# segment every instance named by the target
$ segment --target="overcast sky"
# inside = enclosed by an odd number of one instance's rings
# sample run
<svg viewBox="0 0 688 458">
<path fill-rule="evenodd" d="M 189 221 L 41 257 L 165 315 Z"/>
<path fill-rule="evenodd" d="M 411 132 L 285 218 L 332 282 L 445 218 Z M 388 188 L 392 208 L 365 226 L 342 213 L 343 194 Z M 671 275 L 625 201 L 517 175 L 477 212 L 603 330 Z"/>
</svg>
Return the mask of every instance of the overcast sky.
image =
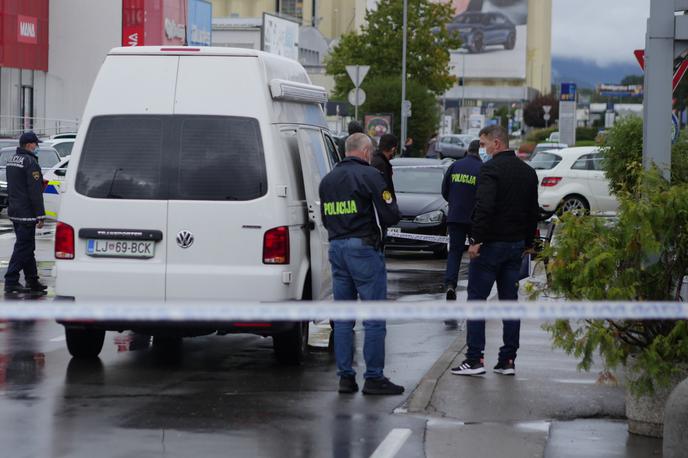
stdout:
<svg viewBox="0 0 688 458">
<path fill-rule="evenodd" d="M 612 63 L 631 63 L 636 62 L 632 50 L 644 48 L 644 40 L 649 9 L 650 0 L 553 0 L 552 49 L 553 56 L 593 60 L 601 65 Z"/>
</svg>

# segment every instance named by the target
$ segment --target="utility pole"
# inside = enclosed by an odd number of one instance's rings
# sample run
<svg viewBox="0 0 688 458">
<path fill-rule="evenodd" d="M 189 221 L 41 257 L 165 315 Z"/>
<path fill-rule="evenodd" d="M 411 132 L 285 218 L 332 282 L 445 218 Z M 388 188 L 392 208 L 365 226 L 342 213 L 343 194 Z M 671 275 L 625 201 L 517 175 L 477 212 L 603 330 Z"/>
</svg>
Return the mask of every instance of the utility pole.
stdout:
<svg viewBox="0 0 688 458">
<path fill-rule="evenodd" d="M 407 119 L 408 111 L 406 99 L 407 55 L 407 39 L 408 17 L 408 0 L 403 0 L 403 25 L 402 64 L 402 83 L 401 106 L 401 131 L 400 133 L 401 137 L 399 140 L 400 144 L 406 144 L 407 132 Z"/>
<path fill-rule="evenodd" d="M 643 167 L 649 170 L 653 165 L 658 167 L 666 179 L 670 179 L 671 173 L 672 100 L 672 85 L 674 73 L 674 59 L 683 55 L 688 48 L 688 16 L 684 15 L 675 16 L 675 12 L 688 10 L 688 0 L 651 0 L 650 18 L 647 23 L 645 54 L 644 103 Z"/>
</svg>

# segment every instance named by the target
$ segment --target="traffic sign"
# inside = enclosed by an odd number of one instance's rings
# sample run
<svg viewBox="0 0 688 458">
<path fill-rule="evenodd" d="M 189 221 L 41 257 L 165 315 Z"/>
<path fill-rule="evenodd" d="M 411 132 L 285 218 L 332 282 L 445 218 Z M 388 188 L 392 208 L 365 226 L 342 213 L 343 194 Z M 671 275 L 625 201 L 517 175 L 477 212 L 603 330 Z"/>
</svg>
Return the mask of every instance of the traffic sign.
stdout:
<svg viewBox="0 0 688 458">
<path fill-rule="evenodd" d="M 365 78 L 370 69 L 370 66 L 356 65 L 350 65 L 346 66 L 346 70 L 356 88 L 360 87 L 361 83 Z"/>
<path fill-rule="evenodd" d="M 549 121 L 551 119 L 551 115 L 549 113 L 545 113 L 543 116 L 543 118 L 545 121 Z"/>
<path fill-rule="evenodd" d="M 407 117 L 411 117 L 412 112 L 411 111 L 412 106 L 411 101 L 407 100 L 406 100 L 402 102 L 402 116 Z"/>
<path fill-rule="evenodd" d="M 545 114 L 549 114 L 551 110 L 552 106 L 550 105 L 543 105 L 542 107 Z"/>
<path fill-rule="evenodd" d="M 366 99 L 366 94 L 363 89 L 358 88 L 354 88 L 349 92 L 348 97 L 349 102 L 356 107 L 360 106 L 364 104 Z"/>
<path fill-rule="evenodd" d="M 679 137 L 680 132 L 680 128 L 678 116 L 674 113 L 672 113 L 672 144 L 676 143 Z"/>
<path fill-rule="evenodd" d="M 672 84 L 673 92 L 675 92 L 678 86 L 688 70 L 688 58 L 684 57 L 679 64 L 674 66 L 674 72 Z M 645 50 L 635 50 L 634 54 L 642 70 L 645 70 Z"/>
<path fill-rule="evenodd" d="M 642 70 L 644 70 L 645 64 L 645 52 L 644 48 L 639 50 L 634 50 L 634 54 Z"/>
</svg>

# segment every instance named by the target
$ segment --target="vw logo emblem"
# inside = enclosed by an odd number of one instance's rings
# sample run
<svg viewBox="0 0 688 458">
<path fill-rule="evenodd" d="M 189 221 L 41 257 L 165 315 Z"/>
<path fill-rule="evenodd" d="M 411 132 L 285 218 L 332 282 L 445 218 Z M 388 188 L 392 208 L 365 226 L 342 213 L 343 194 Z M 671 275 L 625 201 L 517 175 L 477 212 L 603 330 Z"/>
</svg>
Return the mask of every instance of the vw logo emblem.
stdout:
<svg viewBox="0 0 688 458">
<path fill-rule="evenodd" d="M 184 249 L 188 248 L 192 246 L 194 242 L 194 237 L 192 233 L 185 230 L 178 233 L 176 239 L 178 246 Z"/>
</svg>

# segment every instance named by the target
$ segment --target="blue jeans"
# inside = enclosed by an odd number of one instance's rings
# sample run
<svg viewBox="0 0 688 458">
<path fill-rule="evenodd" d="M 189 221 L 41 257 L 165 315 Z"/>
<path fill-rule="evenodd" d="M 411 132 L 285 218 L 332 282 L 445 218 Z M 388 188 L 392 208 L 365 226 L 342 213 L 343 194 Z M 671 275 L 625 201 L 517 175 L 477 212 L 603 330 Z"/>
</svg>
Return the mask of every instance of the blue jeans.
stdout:
<svg viewBox="0 0 688 458">
<path fill-rule="evenodd" d="M 448 229 L 450 241 L 445 277 L 445 288 L 450 286 L 456 288 L 458 282 L 458 278 L 461 260 L 464 251 L 466 236 L 470 229 L 470 225 L 466 224 L 448 223 Z"/>
<path fill-rule="evenodd" d="M 366 244 L 359 237 L 330 241 L 329 255 L 332 271 L 334 299 L 347 301 L 366 300 L 385 300 L 387 296 L 387 280 L 385 262 L 382 252 Z M 384 376 L 386 323 L 381 320 L 363 320 L 365 335 L 363 352 L 366 365 L 365 378 L 378 378 Z M 355 321 L 335 321 L 333 322 L 334 330 L 334 348 L 338 376 L 356 376 L 352 366 L 354 329 Z"/>
<path fill-rule="evenodd" d="M 468 300 L 483 300 L 487 299 L 496 280 L 498 296 L 501 301 L 514 301 L 518 299 L 518 287 L 520 270 L 524 248 L 524 241 L 518 242 L 491 242 L 483 244 L 480 249 L 480 256 L 472 260 L 469 265 Z M 474 361 L 483 357 L 485 345 L 485 320 L 467 320 L 467 346 L 466 359 Z M 503 344 L 499 352 L 499 361 L 515 360 L 520 338 L 520 320 L 503 320 Z"/>
</svg>

